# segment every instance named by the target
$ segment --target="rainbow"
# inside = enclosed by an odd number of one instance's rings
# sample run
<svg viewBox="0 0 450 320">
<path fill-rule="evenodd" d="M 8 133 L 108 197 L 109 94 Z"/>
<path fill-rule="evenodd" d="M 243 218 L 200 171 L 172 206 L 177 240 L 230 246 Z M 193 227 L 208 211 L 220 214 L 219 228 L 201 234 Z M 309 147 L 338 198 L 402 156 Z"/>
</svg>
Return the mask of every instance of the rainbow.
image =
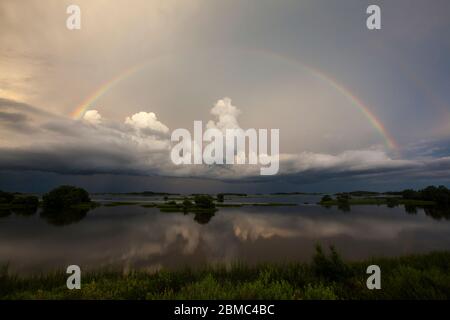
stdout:
<svg viewBox="0 0 450 320">
<path fill-rule="evenodd" d="M 148 63 L 146 62 L 139 64 L 135 65 L 124 70 L 112 78 L 101 85 L 96 89 L 76 107 L 70 115 L 74 119 L 80 119 L 89 108 L 92 108 L 97 100 L 113 87 L 123 80 L 127 78 L 132 75 L 143 67 Z"/>
<path fill-rule="evenodd" d="M 343 95 L 355 105 L 359 108 L 360 112 L 366 117 L 371 124 L 381 135 L 384 139 L 387 146 L 391 149 L 397 150 L 398 146 L 395 140 L 388 131 L 382 123 L 370 109 L 367 105 L 362 102 L 358 97 L 351 92 L 345 87 L 329 76 L 322 73 L 316 69 L 312 69 L 314 70 L 310 70 L 313 75 L 323 80 L 325 80 L 334 88 Z"/>
<path fill-rule="evenodd" d="M 275 57 L 281 60 L 295 64 L 305 70 L 318 79 L 326 83 L 349 100 L 364 116 L 372 126 L 382 137 L 386 145 L 393 150 L 398 150 L 399 148 L 395 140 L 375 114 L 371 111 L 369 106 L 368 106 L 347 88 L 343 85 L 337 82 L 334 78 L 318 69 L 310 66 L 295 58 L 283 55 L 273 51 L 257 50 L 252 49 L 252 50 L 264 55 Z"/>
<path fill-rule="evenodd" d="M 394 138 L 389 133 L 383 124 L 364 102 L 343 85 L 339 83 L 333 78 L 318 69 L 305 64 L 297 59 L 279 54 L 271 51 L 264 51 L 256 49 L 249 49 L 247 48 L 242 51 L 248 51 L 252 53 L 258 53 L 277 58 L 295 64 L 303 69 L 308 71 L 310 74 L 329 85 L 345 97 L 356 107 L 359 112 L 361 112 L 371 125 L 380 135 L 383 139 L 387 147 L 393 150 L 398 150 L 398 146 Z M 117 84 L 143 68 L 154 60 L 148 60 L 127 68 L 109 80 L 104 83 L 95 90 L 85 99 L 74 110 L 70 115 L 73 119 L 80 119 L 88 109 L 94 106 L 96 101 Z"/>
</svg>

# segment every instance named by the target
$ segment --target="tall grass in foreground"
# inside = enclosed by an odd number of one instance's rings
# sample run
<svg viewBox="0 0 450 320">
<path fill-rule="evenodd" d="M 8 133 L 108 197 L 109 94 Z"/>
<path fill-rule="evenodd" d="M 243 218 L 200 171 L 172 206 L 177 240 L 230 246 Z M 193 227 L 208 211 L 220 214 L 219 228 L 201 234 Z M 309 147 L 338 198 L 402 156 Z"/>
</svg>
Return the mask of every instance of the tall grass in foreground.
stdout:
<svg viewBox="0 0 450 320">
<path fill-rule="evenodd" d="M 319 246 L 311 263 L 269 264 L 261 264 L 253 267 L 238 263 L 229 268 L 224 266 L 206 267 L 200 270 L 186 269 L 178 271 L 163 270 L 153 274 L 137 271 L 126 274 L 118 271 L 101 270 L 96 272 L 82 273 L 82 290 L 67 290 L 66 285 L 67 274 L 60 272 L 25 277 L 21 277 L 10 273 L 7 266 L 0 268 L 0 299 L 450 299 L 450 252 L 438 252 L 394 258 L 384 258 L 372 259 L 359 262 L 344 262 L 333 248 L 327 256 Z M 372 264 L 380 265 L 382 290 L 368 290 L 366 286 L 366 267 Z"/>
</svg>

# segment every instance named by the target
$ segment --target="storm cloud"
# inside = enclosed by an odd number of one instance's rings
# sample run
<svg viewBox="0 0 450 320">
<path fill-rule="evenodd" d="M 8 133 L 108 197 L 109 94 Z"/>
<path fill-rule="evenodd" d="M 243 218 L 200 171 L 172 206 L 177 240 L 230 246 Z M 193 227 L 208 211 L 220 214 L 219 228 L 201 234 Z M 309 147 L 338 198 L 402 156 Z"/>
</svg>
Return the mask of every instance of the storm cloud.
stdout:
<svg viewBox="0 0 450 320">
<path fill-rule="evenodd" d="M 450 157 L 408 160 L 391 158 L 384 149 L 375 147 L 361 150 L 349 150 L 335 154 L 304 152 L 296 154 L 280 153 L 280 171 L 278 175 L 262 177 L 259 172 L 259 165 L 174 165 L 170 159 L 171 142 L 168 134 L 169 128 L 158 120 L 154 113 L 142 112 L 127 118 L 122 123 L 107 120 L 96 111 L 93 123 L 91 118 L 74 120 L 46 114 L 45 120 L 35 115 L 41 115 L 37 107 L 26 106 L 21 113 L 9 114 L 4 118 L 20 123 L 26 120 L 26 125 L 35 130 L 31 139 L 17 139 L 17 134 L 10 132 L 10 139 L 16 139 L 14 146 L 3 145 L 0 150 L 0 169 L 14 171 L 40 171 L 68 175 L 90 175 L 107 174 L 149 176 L 161 176 L 179 178 L 198 178 L 234 182 L 267 182 L 273 180 L 283 180 L 293 183 L 302 184 L 333 179 L 350 179 L 354 178 L 375 179 L 380 177 L 413 178 L 438 178 L 450 174 Z M 239 108 L 231 105 L 230 99 L 221 100 L 211 108 L 211 113 L 215 119 L 211 119 L 208 126 L 240 128 L 238 118 Z M 3 101 L 8 105 L 14 105 L 13 101 Z M 220 107 L 225 107 L 224 112 L 219 112 Z"/>
</svg>

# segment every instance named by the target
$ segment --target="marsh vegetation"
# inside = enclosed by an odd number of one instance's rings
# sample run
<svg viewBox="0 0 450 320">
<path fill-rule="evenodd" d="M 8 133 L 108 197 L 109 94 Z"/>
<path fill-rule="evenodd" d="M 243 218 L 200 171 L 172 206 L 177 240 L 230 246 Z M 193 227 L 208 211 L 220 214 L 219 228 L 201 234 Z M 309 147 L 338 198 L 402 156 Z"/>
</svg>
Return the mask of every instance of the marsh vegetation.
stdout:
<svg viewBox="0 0 450 320">
<path fill-rule="evenodd" d="M 82 286 L 80 290 L 67 290 L 66 285 L 66 275 L 64 271 L 25 277 L 12 274 L 5 265 L 0 271 L 0 299 L 306 299 L 329 299 L 450 299 L 450 252 L 438 252 L 394 258 L 384 258 L 372 259 L 356 262 L 344 262 L 334 250 L 327 255 L 319 246 L 311 263 L 271 263 L 252 266 L 236 262 L 230 268 L 223 265 L 206 267 L 198 269 L 184 269 L 176 271 L 160 270 L 154 273 L 148 273 L 140 271 L 102 270 L 86 272 L 82 277 Z M 366 286 L 366 267 L 372 264 L 379 265 L 382 271 L 382 290 L 368 290 Z"/>
</svg>

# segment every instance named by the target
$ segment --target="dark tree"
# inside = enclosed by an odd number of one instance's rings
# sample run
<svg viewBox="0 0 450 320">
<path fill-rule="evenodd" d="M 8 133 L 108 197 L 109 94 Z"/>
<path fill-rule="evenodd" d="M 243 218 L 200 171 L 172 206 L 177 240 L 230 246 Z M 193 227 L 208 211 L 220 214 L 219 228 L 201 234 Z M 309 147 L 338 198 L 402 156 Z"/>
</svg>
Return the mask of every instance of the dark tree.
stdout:
<svg viewBox="0 0 450 320">
<path fill-rule="evenodd" d="M 402 192 L 401 194 L 404 199 L 418 199 L 420 198 L 420 194 L 416 191 L 411 189 L 407 189 L 403 191 Z"/>
<path fill-rule="evenodd" d="M 340 202 L 348 202 L 351 198 L 351 196 L 347 193 L 338 193 L 336 196 L 336 197 L 339 203 Z"/>
<path fill-rule="evenodd" d="M 211 209 L 215 208 L 215 205 L 212 197 L 208 195 L 196 195 L 194 198 L 194 199 L 196 206 L 200 208 Z"/>
<path fill-rule="evenodd" d="M 182 203 L 183 207 L 185 208 L 189 208 L 193 206 L 193 204 L 188 198 L 184 198 L 183 202 Z"/>
<path fill-rule="evenodd" d="M 11 203 L 13 205 L 23 206 L 32 207 L 37 207 L 39 203 L 39 201 L 38 197 L 29 195 L 21 195 L 19 196 L 15 196 Z"/>
<path fill-rule="evenodd" d="M 53 190 L 43 196 L 43 204 L 45 208 L 67 208 L 72 207 L 77 205 L 91 202 L 88 192 L 84 189 L 72 186 L 61 186 Z"/>
<path fill-rule="evenodd" d="M 8 192 L 0 191 L 0 204 L 8 204 L 12 202 L 14 198 L 14 194 Z"/>
<path fill-rule="evenodd" d="M 440 206 L 450 207 L 450 190 L 446 187 L 442 185 L 438 187 L 433 186 L 429 186 L 424 189 L 417 191 L 411 189 L 407 189 L 401 192 L 404 199 L 423 200 L 436 202 Z"/>
<path fill-rule="evenodd" d="M 220 193 L 221 194 L 217 194 L 217 201 L 220 202 L 224 202 L 224 194 Z"/>
<path fill-rule="evenodd" d="M 450 206 L 450 190 L 446 188 L 447 187 L 441 185 L 441 186 L 437 187 L 433 186 L 430 186 L 420 191 L 421 197 L 423 200 L 434 201 L 438 204 L 442 206 Z"/>
</svg>

